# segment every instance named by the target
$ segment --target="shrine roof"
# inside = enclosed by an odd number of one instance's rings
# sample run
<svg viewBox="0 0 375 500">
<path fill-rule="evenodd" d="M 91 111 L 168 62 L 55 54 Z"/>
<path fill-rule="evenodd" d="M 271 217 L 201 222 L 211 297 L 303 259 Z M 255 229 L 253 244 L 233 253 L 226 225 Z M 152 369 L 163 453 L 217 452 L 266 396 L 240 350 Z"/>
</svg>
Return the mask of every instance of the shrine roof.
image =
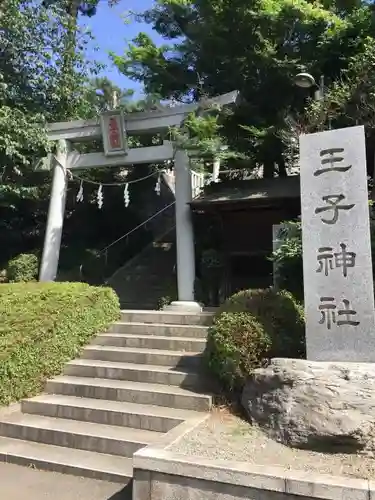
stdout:
<svg viewBox="0 0 375 500">
<path fill-rule="evenodd" d="M 198 209 L 214 205 L 225 205 L 242 203 L 248 203 L 253 205 L 264 204 L 262 202 L 292 199 L 299 199 L 300 195 L 300 178 L 297 174 L 293 176 L 268 179 L 257 179 L 241 181 L 230 181 L 223 183 L 212 184 L 206 187 L 204 193 L 190 203 L 193 209 Z"/>
</svg>

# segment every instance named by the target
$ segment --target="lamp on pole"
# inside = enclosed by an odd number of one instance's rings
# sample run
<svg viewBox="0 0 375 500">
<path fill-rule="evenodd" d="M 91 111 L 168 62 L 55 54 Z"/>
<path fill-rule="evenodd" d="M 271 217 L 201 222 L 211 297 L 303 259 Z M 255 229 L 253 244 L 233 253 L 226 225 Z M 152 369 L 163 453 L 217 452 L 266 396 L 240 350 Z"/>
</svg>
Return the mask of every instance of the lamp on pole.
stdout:
<svg viewBox="0 0 375 500">
<path fill-rule="evenodd" d="M 319 82 L 319 86 L 311 74 L 305 72 L 301 72 L 295 76 L 293 80 L 295 85 L 301 88 L 315 88 L 314 97 L 314 101 L 320 101 L 324 99 L 324 75 L 321 75 Z M 328 117 L 328 129 L 331 130 L 331 119 L 332 118 Z"/>
<path fill-rule="evenodd" d="M 316 101 L 322 100 L 324 97 L 324 75 L 320 76 L 319 86 L 315 79 L 311 74 L 304 72 L 297 74 L 294 78 L 294 82 L 298 87 L 303 88 L 315 88 L 314 97 Z"/>
</svg>

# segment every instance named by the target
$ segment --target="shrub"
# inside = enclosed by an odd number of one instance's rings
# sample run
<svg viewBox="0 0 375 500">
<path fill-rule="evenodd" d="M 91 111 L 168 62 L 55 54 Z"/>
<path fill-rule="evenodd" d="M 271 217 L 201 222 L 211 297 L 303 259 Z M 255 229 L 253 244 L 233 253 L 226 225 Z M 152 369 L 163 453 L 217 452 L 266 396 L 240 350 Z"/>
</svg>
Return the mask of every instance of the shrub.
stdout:
<svg viewBox="0 0 375 500">
<path fill-rule="evenodd" d="M 0 285 L 0 404 L 5 404 L 34 395 L 41 391 L 47 379 L 60 373 L 65 362 L 77 356 L 82 346 L 88 342 L 93 335 L 103 330 L 119 317 L 119 301 L 112 289 L 91 287 L 83 283 L 18 283 Z"/>
<path fill-rule="evenodd" d="M 305 330 L 303 309 L 301 305 L 297 303 L 292 294 L 286 291 L 278 291 L 272 288 L 267 289 L 253 290 L 245 290 L 235 294 L 231 297 L 221 306 L 220 311 L 231 312 L 247 312 L 252 314 L 262 325 L 265 331 L 271 339 L 272 344 L 270 348 L 269 357 L 284 357 L 299 358 L 305 356 Z"/>
<path fill-rule="evenodd" d="M 174 299 L 173 299 L 169 296 L 163 296 L 158 299 L 156 309 L 159 310 L 163 310 L 164 308 L 172 303 Z"/>
<path fill-rule="evenodd" d="M 5 269 L 1 269 L 0 272 L 0 284 L 3 283 L 8 283 L 7 270 Z"/>
<path fill-rule="evenodd" d="M 10 282 L 24 282 L 33 281 L 37 279 L 39 267 L 38 257 L 34 254 L 21 254 L 16 257 L 12 259 L 8 262 L 7 269 L 7 277 Z"/>
<path fill-rule="evenodd" d="M 250 314 L 246 313 L 231 313 L 223 312 L 216 317 L 213 326 L 209 329 L 207 353 L 209 366 L 212 372 L 232 391 L 241 390 L 246 379 L 253 370 L 261 365 L 269 349 L 271 343 L 261 324 Z"/>
</svg>

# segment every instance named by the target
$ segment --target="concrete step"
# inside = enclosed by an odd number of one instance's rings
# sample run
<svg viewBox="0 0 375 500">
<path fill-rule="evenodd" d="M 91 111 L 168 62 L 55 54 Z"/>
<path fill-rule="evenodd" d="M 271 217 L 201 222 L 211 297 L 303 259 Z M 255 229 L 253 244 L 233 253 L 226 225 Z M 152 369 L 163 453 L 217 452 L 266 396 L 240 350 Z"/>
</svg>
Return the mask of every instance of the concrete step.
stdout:
<svg viewBox="0 0 375 500">
<path fill-rule="evenodd" d="M 161 278 L 161 274 L 154 275 L 149 273 L 150 266 L 148 264 L 146 269 L 141 269 L 142 272 L 138 272 L 139 270 L 135 268 L 125 274 L 121 278 L 121 283 L 128 284 L 141 285 L 141 286 L 147 283 L 154 286 L 161 288 L 165 285 L 166 279 Z M 173 264 L 171 265 L 163 265 L 159 263 L 155 265 L 160 273 L 166 273 L 168 270 L 173 268 Z M 146 275 L 145 270 L 147 273 Z M 120 276 L 119 281 L 120 283 Z"/>
<path fill-rule="evenodd" d="M 64 373 L 66 375 L 84 377 L 123 380 L 147 383 L 151 383 L 194 388 L 202 384 L 202 374 L 186 370 L 182 370 L 171 367 L 141 364 L 125 363 L 85 359 L 78 359 L 65 364 Z"/>
<path fill-rule="evenodd" d="M 138 276 L 149 277 L 155 280 L 162 281 L 165 275 L 157 273 L 159 268 L 165 271 L 172 270 L 175 265 L 175 260 L 167 253 L 163 252 L 154 259 L 150 256 L 148 256 L 124 270 L 123 276 L 126 280 L 126 276 Z"/>
<path fill-rule="evenodd" d="M 141 335 L 127 334 L 105 333 L 96 336 L 91 343 L 91 345 L 101 345 L 121 347 L 155 349 L 188 352 L 203 352 L 206 347 L 206 339 L 189 338 Z"/>
<path fill-rule="evenodd" d="M 204 394 L 200 394 L 178 387 L 173 387 L 157 384 L 149 384 L 145 383 L 81 377 L 65 376 L 63 375 L 47 382 L 46 387 L 46 392 L 53 394 L 58 394 L 79 397 L 129 402 L 140 404 L 160 406 L 198 411 L 210 411 L 212 404 L 212 397 Z"/>
<path fill-rule="evenodd" d="M 198 367 L 202 366 L 203 358 L 203 354 L 194 352 L 182 352 L 165 350 L 122 347 L 95 345 L 89 345 L 82 350 L 81 359 L 96 359 L 106 361 L 130 363 L 175 367 L 181 368 L 184 367 Z"/>
<path fill-rule="evenodd" d="M 207 339 L 207 335 L 208 327 L 200 325 L 174 325 L 159 323 L 155 323 L 151 324 L 147 323 L 142 323 L 118 321 L 111 326 L 108 332 L 111 333 L 123 333 L 137 335 L 157 335 L 176 337 L 181 337 Z"/>
<path fill-rule="evenodd" d="M 213 318 L 213 312 L 203 312 L 199 314 L 195 313 L 184 313 L 168 311 L 151 311 L 147 310 L 143 311 L 139 310 L 121 310 L 121 321 L 127 322 L 144 323 L 151 323 L 179 325 L 211 325 Z"/>
<path fill-rule="evenodd" d="M 156 297 L 157 301 L 160 297 L 167 295 L 168 284 L 162 284 L 159 286 L 154 285 L 148 282 L 140 283 L 132 282 L 124 283 L 118 284 L 117 289 L 121 293 L 123 297 L 126 297 L 129 302 L 139 300 L 148 302 L 153 301 Z"/>
<path fill-rule="evenodd" d="M 119 296 L 120 299 L 120 304 L 122 309 L 126 309 L 128 308 L 135 309 L 139 308 L 139 310 L 154 310 L 157 305 L 156 301 L 152 303 L 135 303 L 127 302 L 125 298 L 124 300 Z M 117 294 L 119 295 L 119 291 Z"/>
<path fill-rule="evenodd" d="M 33 398 L 21 401 L 21 409 L 23 413 L 42 415 L 51 417 L 90 422 L 115 426 L 130 427 L 134 429 L 141 429 L 165 433 L 172 429 L 177 425 L 189 418 L 197 416 L 198 412 L 193 411 L 123 402 L 50 394 L 43 394 Z"/>
<path fill-rule="evenodd" d="M 119 483 L 127 484 L 132 478 L 133 474 L 132 459 L 123 457 L 96 453 L 80 450 L 55 446 L 9 438 L 0 437 L 0 461 L 20 465 L 51 471 Z"/>
<path fill-rule="evenodd" d="M 0 435 L 11 438 L 42 443 L 50 445 L 78 449 L 100 453 L 126 457 L 131 457 L 137 450 L 157 441 L 163 434 L 146 430 L 100 424 L 91 422 L 81 422 L 74 420 L 62 419 L 16 412 L 6 417 L 2 417 L 0 421 Z"/>
</svg>

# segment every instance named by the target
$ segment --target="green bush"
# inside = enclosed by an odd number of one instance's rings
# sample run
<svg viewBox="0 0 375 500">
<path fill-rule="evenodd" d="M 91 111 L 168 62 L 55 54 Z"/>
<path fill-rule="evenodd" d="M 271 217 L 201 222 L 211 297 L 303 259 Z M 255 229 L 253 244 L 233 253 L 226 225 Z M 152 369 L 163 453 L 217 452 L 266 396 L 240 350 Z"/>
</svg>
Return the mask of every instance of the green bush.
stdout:
<svg viewBox="0 0 375 500">
<path fill-rule="evenodd" d="M 305 329 L 303 308 L 294 298 L 291 293 L 284 291 L 278 291 L 272 288 L 267 289 L 251 290 L 244 290 L 230 297 L 220 308 L 220 312 L 247 312 L 252 314 L 262 325 L 265 331 L 269 336 L 272 343 L 269 353 L 269 357 L 282 357 L 299 358 L 305 356 Z"/>
<path fill-rule="evenodd" d="M 261 365 L 269 350 L 271 343 L 270 339 L 259 322 L 250 314 L 246 313 L 233 313 L 223 312 L 215 318 L 213 326 L 209 329 L 207 353 L 208 357 L 208 363 L 211 370 L 225 385 L 229 389 L 233 391 L 240 390 L 246 379 L 253 370 Z"/>
<path fill-rule="evenodd" d="M 16 284 L 0 284 L 0 404 L 5 404 L 34 395 L 41 391 L 47 379 L 60 373 L 65 362 L 77 356 L 82 346 L 88 342 L 93 335 L 103 330 L 119 317 L 119 301 L 112 289 L 91 287 L 83 283 L 16 283 Z"/>
<path fill-rule="evenodd" d="M 24 282 L 33 281 L 37 279 L 39 267 L 38 257 L 34 254 L 21 254 L 16 257 L 12 259 L 8 262 L 7 269 L 7 277 L 10 282 Z"/>
<path fill-rule="evenodd" d="M 170 305 L 173 301 L 173 299 L 169 296 L 163 296 L 158 299 L 156 309 L 159 310 L 163 310 L 166 306 Z"/>
</svg>

